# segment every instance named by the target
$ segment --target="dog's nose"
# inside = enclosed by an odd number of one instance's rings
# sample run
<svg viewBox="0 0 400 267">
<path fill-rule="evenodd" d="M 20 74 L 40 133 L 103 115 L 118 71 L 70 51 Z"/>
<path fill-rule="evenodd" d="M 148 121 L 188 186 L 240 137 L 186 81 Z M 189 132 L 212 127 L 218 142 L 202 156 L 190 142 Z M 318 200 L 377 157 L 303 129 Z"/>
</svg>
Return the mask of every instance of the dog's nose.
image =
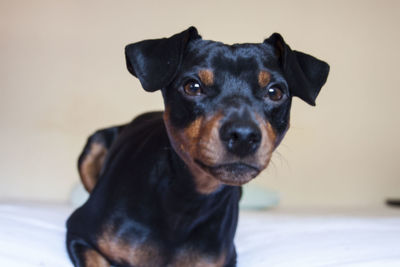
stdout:
<svg viewBox="0 0 400 267">
<path fill-rule="evenodd" d="M 261 131 L 258 126 L 254 122 L 250 121 L 238 121 L 228 121 L 224 123 L 220 129 L 220 138 L 225 145 L 228 151 L 235 155 L 240 157 L 244 157 L 253 154 L 259 147 L 261 142 L 262 136 Z"/>
</svg>

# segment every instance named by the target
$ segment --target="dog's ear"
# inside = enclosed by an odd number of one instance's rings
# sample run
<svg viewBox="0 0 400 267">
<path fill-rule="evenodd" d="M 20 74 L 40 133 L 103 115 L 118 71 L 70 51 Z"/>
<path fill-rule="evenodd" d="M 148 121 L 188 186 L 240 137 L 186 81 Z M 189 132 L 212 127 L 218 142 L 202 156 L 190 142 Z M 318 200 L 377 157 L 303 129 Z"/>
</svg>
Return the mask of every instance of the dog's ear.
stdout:
<svg viewBox="0 0 400 267">
<path fill-rule="evenodd" d="M 280 59 L 285 78 L 287 80 L 289 88 L 291 94 L 300 98 L 309 104 L 315 106 L 315 101 L 319 93 L 321 88 L 325 83 L 327 79 L 330 67 L 327 63 L 307 54 L 297 51 L 292 51 L 290 47 L 285 42 L 281 35 L 277 33 L 275 33 L 263 42 L 273 46 Z"/>
<path fill-rule="evenodd" d="M 195 27 L 191 27 L 180 33 L 174 35 L 169 38 L 147 40 L 127 45 L 125 49 L 126 62 L 129 72 L 140 80 L 142 87 L 147 91 L 155 91 L 168 85 L 174 78 L 181 63 L 185 49 L 189 41 L 196 39 L 201 38 Z"/>
</svg>

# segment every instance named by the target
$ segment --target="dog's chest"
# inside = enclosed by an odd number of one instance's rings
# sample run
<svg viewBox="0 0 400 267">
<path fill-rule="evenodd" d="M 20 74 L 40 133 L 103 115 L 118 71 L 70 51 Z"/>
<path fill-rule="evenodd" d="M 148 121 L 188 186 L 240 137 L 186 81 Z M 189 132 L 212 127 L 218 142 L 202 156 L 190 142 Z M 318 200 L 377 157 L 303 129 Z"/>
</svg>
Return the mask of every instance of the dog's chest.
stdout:
<svg viewBox="0 0 400 267">
<path fill-rule="evenodd" d="M 179 267 L 185 267 L 189 266 L 198 267 L 223 267 L 226 261 L 226 256 L 223 252 L 218 255 L 211 255 L 201 251 L 195 247 L 193 242 L 188 241 L 177 247 L 171 247 L 159 240 L 148 237 L 148 229 L 141 228 L 140 231 L 129 229 L 131 230 L 121 228 L 117 229 L 113 228 L 106 229 L 97 240 L 97 245 L 100 252 L 113 262 L 123 265 L 134 266 L 156 266 Z"/>
</svg>

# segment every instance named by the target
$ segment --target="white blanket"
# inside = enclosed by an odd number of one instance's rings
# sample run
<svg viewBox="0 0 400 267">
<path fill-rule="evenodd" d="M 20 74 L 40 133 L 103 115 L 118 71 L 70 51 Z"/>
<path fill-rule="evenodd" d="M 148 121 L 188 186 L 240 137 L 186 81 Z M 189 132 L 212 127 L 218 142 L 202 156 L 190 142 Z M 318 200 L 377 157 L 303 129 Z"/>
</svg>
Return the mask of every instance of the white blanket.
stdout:
<svg viewBox="0 0 400 267">
<path fill-rule="evenodd" d="M 341 215 L 336 212 L 337 215 L 305 212 L 282 212 L 278 211 L 241 212 L 236 241 L 238 256 L 238 267 L 264 267 L 275 266 L 280 267 L 349 266 L 400 267 L 400 210 L 396 210 L 363 214 L 347 214 Z M 55 267 L 72 266 L 66 253 L 64 241 L 65 231 L 65 220 L 72 211 L 71 207 L 63 205 L 0 204 L 0 266 L 15 267 L 23 267 L 44 266 Z"/>
</svg>

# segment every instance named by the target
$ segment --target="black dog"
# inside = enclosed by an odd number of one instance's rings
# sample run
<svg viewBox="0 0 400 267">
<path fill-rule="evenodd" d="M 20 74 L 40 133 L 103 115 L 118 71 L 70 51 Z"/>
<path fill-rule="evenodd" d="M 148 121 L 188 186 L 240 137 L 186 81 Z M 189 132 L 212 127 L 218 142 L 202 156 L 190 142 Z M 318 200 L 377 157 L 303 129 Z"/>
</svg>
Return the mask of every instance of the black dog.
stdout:
<svg viewBox="0 0 400 267">
<path fill-rule="evenodd" d="M 312 106 L 328 75 L 329 67 L 326 63 L 306 54 L 291 50 L 279 34 L 274 34 L 260 44 L 242 44 L 226 45 L 218 42 L 202 40 L 194 27 L 168 38 L 144 41 L 128 45 L 125 50 L 128 70 L 138 78 L 146 91 L 162 90 L 166 111 L 149 113 L 140 116 L 127 125 L 100 130 L 91 136 L 79 160 L 79 169 L 84 185 L 91 194 L 89 200 L 71 215 L 67 223 L 67 249 L 75 266 L 120 266 L 149 267 L 236 266 L 236 254 L 233 242 L 238 220 L 238 204 L 241 194 L 241 185 L 248 182 L 268 166 L 272 153 L 281 141 L 289 126 L 289 117 L 292 96 L 298 96 Z"/>
</svg>

